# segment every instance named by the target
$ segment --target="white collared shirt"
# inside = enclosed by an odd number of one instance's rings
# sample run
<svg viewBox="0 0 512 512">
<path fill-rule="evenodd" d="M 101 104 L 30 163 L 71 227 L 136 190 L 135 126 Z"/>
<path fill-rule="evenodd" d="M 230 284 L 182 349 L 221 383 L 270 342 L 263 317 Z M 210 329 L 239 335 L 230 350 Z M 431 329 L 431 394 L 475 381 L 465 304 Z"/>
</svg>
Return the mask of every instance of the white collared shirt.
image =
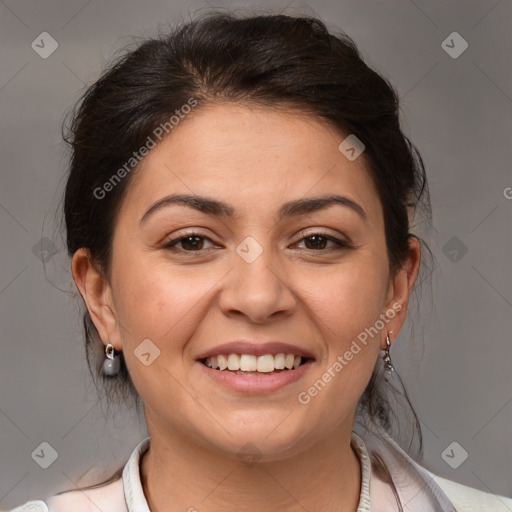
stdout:
<svg viewBox="0 0 512 512">
<path fill-rule="evenodd" d="M 416 462 L 403 451 L 389 436 L 385 436 L 388 445 L 385 450 L 379 450 L 379 454 L 384 458 L 397 489 L 405 512 L 512 512 L 512 498 L 490 494 L 437 476 Z M 90 512 L 100 510 L 104 512 L 150 512 L 144 493 L 140 476 L 140 462 L 142 454 L 149 448 L 150 437 L 140 442 L 132 453 L 123 470 L 122 477 L 111 483 L 94 489 L 71 491 L 52 496 L 44 500 L 34 500 L 12 510 L 11 512 Z M 351 442 L 361 462 L 361 488 L 359 504 L 356 512 L 390 512 L 398 509 L 395 499 L 389 485 L 381 481 L 372 470 L 367 444 L 359 434 L 352 432 Z"/>
</svg>

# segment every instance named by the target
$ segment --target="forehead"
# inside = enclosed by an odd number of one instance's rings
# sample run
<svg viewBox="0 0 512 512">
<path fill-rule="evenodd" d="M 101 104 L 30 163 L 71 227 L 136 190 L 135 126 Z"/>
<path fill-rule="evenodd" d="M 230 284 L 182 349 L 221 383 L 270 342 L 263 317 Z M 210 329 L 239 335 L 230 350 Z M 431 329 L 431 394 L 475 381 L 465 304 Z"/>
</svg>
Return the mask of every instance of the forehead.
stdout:
<svg viewBox="0 0 512 512">
<path fill-rule="evenodd" d="M 125 200 L 131 210 L 141 210 L 151 202 L 173 192 L 213 196 L 232 205 L 239 211 L 269 208 L 292 199 L 328 193 L 344 193 L 365 206 L 369 212 L 380 207 L 377 193 L 366 166 L 364 154 L 352 161 L 346 158 L 337 147 L 348 136 L 314 115 L 293 110 L 279 111 L 270 108 L 220 104 L 199 108 L 184 118 L 143 160 L 134 175 Z"/>
</svg>

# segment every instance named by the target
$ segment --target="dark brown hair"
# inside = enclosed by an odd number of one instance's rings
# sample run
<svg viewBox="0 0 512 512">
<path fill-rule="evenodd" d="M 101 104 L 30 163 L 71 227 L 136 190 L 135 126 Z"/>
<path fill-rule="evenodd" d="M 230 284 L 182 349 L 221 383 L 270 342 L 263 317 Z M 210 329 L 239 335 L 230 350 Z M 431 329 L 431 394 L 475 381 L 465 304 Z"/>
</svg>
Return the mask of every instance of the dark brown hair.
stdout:
<svg viewBox="0 0 512 512">
<path fill-rule="evenodd" d="M 426 178 L 420 154 L 400 128 L 398 95 L 388 81 L 365 63 L 352 39 L 343 33 L 331 34 L 320 20 L 308 16 L 262 15 L 240 17 L 223 13 L 213 13 L 196 18 L 157 38 L 145 40 L 116 60 L 86 92 L 73 113 L 72 122 L 65 137 L 72 149 L 71 167 L 65 193 L 65 216 L 68 252 L 71 256 L 80 248 L 87 248 L 93 261 L 108 279 L 110 271 L 112 240 L 120 205 L 135 170 L 127 173 L 104 197 L 98 198 L 97 192 L 154 133 L 155 129 L 193 98 L 197 101 L 196 111 L 213 102 L 231 102 L 275 108 L 291 108 L 329 122 L 343 134 L 353 134 L 365 144 L 364 158 L 382 204 L 390 273 L 397 272 L 409 253 L 410 229 L 409 213 L 421 210 L 425 218 L 430 219 L 430 203 Z M 388 394 L 401 393 L 384 379 L 380 360 L 358 404 L 358 413 L 391 431 L 391 402 Z M 101 359 L 90 358 L 96 345 L 103 347 L 87 312 L 84 319 L 88 360 L 95 382 L 104 379 L 101 388 L 111 400 L 120 392 L 124 398 L 138 398 L 123 360 L 119 376 L 114 379 L 101 376 Z M 422 452 L 421 428 L 404 388 L 403 395 L 412 412 Z M 382 460 L 373 455 L 372 461 L 383 475 L 389 475 Z M 402 510 L 393 482 L 389 479 Z"/>
</svg>

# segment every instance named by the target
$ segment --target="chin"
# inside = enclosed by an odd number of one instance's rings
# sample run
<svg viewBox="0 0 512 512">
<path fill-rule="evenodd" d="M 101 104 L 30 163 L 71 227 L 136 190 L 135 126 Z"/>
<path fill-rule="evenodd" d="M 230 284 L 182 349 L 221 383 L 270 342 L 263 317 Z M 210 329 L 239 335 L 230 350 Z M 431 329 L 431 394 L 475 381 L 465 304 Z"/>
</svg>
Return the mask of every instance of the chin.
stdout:
<svg viewBox="0 0 512 512">
<path fill-rule="evenodd" d="M 265 461 L 284 459 L 305 449 L 306 445 L 303 428 L 295 428 L 283 421 L 288 414 L 284 414 L 277 421 L 274 414 L 271 421 L 264 421 L 266 417 L 259 414 L 254 420 L 254 424 L 248 424 L 244 427 L 233 422 L 223 425 L 226 430 L 220 429 L 218 438 L 212 438 L 210 430 L 205 438 L 210 446 L 215 446 L 221 451 L 239 458 L 247 456 L 248 457 L 264 458 Z"/>
</svg>

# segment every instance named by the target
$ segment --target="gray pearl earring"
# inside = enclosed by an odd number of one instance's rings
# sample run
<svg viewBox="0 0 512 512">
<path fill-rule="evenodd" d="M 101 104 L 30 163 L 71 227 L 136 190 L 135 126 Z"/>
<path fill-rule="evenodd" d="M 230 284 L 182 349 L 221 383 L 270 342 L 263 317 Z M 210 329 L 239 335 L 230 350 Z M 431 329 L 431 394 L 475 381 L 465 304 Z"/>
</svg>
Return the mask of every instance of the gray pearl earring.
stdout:
<svg viewBox="0 0 512 512">
<path fill-rule="evenodd" d="M 105 353 L 106 357 L 103 363 L 103 367 L 102 367 L 104 375 L 109 376 L 114 376 L 118 374 L 120 369 L 120 364 L 119 357 L 116 357 L 114 348 L 112 344 L 108 343 L 105 348 Z"/>
<path fill-rule="evenodd" d="M 395 370 L 392 364 L 390 356 L 389 349 L 391 345 L 389 336 L 388 332 L 386 339 L 386 346 L 385 353 L 383 357 L 384 364 L 384 368 L 386 373 L 389 374 L 393 373 Z"/>
</svg>

